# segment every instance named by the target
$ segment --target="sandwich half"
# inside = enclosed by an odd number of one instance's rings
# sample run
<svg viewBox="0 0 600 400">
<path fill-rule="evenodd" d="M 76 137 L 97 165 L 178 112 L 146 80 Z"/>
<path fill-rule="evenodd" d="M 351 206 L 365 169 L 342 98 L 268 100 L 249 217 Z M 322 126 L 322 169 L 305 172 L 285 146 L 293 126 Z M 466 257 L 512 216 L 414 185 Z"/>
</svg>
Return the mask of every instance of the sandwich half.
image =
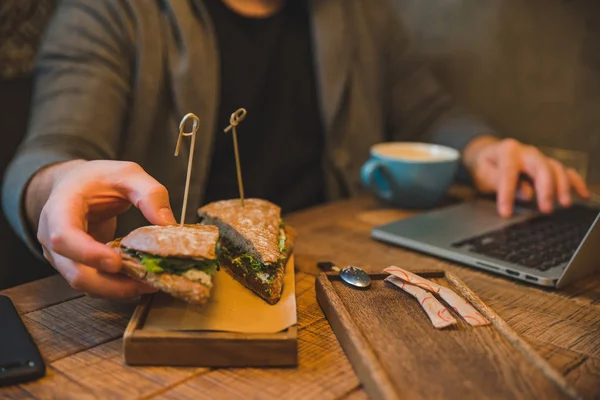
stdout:
<svg viewBox="0 0 600 400">
<path fill-rule="evenodd" d="M 202 207 L 197 211 L 202 224 L 218 226 L 220 234 L 217 249 L 218 257 L 220 263 L 230 275 L 270 304 L 275 304 L 280 300 L 283 289 L 284 274 L 287 260 L 292 251 L 295 234 L 282 220 L 280 207 L 268 201 L 260 199 L 245 199 L 243 208 L 239 199 L 213 202 Z"/>
<path fill-rule="evenodd" d="M 216 247 L 219 234 L 217 226 L 190 225 L 180 226 L 146 226 L 136 229 L 126 236 L 108 244 L 122 257 L 123 272 L 132 277 L 184 301 L 194 304 L 204 304 L 208 300 L 212 286 L 212 277 L 219 267 L 219 263 L 216 253 Z"/>
</svg>

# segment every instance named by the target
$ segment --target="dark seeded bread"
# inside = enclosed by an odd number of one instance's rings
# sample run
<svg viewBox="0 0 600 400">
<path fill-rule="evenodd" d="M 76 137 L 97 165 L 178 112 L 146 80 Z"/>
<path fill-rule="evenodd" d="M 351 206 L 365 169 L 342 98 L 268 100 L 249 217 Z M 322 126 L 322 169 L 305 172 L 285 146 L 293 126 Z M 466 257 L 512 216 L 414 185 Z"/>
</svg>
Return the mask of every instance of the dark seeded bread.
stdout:
<svg viewBox="0 0 600 400">
<path fill-rule="evenodd" d="M 277 264 L 274 273 L 274 277 L 271 283 L 266 283 L 253 274 L 247 274 L 242 270 L 233 266 L 225 261 L 221 264 L 224 268 L 233 278 L 258 295 L 270 304 L 276 304 L 280 299 L 282 294 L 285 274 L 285 268 L 290 255 L 292 254 L 296 233 L 293 228 L 286 226 L 285 230 L 286 234 L 286 248 L 282 262 Z"/>
<path fill-rule="evenodd" d="M 182 276 L 165 273 L 157 274 L 147 272 L 145 268 L 139 261 L 125 253 L 121 246 L 121 240 L 119 239 L 108 243 L 122 258 L 122 272 L 135 279 L 143 282 L 174 297 L 185 301 L 189 303 L 202 305 L 206 303 L 210 295 L 211 288 L 201 283 L 192 281 Z"/>
<path fill-rule="evenodd" d="M 243 252 L 249 254 L 263 264 L 275 263 L 279 258 L 279 234 L 281 215 L 280 207 L 268 201 L 260 199 L 245 199 L 243 208 L 239 199 L 233 199 L 210 203 L 200 208 L 197 213 L 203 224 L 218 226 L 220 233 L 241 248 Z"/>
</svg>

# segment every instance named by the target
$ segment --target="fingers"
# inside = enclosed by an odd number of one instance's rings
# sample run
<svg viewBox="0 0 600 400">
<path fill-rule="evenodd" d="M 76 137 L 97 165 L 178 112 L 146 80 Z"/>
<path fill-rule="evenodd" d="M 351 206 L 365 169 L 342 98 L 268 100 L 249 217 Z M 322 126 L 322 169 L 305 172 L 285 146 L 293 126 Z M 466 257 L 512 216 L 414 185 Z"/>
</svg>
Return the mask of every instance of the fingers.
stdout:
<svg viewBox="0 0 600 400">
<path fill-rule="evenodd" d="M 563 165 L 556 160 L 552 159 L 548 159 L 548 163 L 553 173 L 554 177 L 554 181 L 556 185 L 556 194 L 558 198 L 559 203 L 564 207 L 569 207 L 572 203 L 571 194 L 571 190 L 569 178 L 565 169 Z"/>
<path fill-rule="evenodd" d="M 124 299 L 136 297 L 142 294 L 155 292 L 155 289 L 132 279 L 124 275 L 105 273 L 96 269 L 73 261 L 58 254 L 51 252 L 54 267 L 61 273 L 72 287 L 93 297 L 99 297 L 111 299 Z"/>
<path fill-rule="evenodd" d="M 106 243 L 114 240 L 117 223 L 116 217 L 114 217 L 100 222 L 88 222 L 88 234 L 93 238 L 98 241 L 102 243 Z"/>
<path fill-rule="evenodd" d="M 523 152 L 523 164 L 524 170 L 534 181 L 534 186 L 538 204 L 538 208 L 543 212 L 548 213 L 553 210 L 554 180 L 554 176 L 553 171 L 548 160 L 540 151 L 533 147 L 527 146 Z"/>
<path fill-rule="evenodd" d="M 499 177 L 497 193 L 497 205 L 499 214 L 504 217 L 509 217 L 512 213 L 514 205 L 515 192 L 519 176 L 520 168 L 520 150 L 518 141 L 508 139 L 502 142 L 499 149 L 499 160 L 498 164 L 499 170 Z"/>
<path fill-rule="evenodd" d="M 118 272 L 121 267 L 121 260 L 118 255 L 103 243 L 98 242 L 85 232 L 87 227 L 86 212 L 86 206 L 83 199 L 76 194 L 58 191 L 52 194 L 42 212 L 38 232 L 38 239 L 45 248 L 50 249 L 53 253 L 57 253 L 78 263 L 88 265 L 107 272 Z"/>
<path fill-rule="evenodd" d="M 170 207 L 167 189 L 150 176 L 137 164 L 125 162 L 103 161 L 90 161 L 80 168 L 66 175 L 53 186 L 51 194 L 42 211 L 39 221 L 38 238 L 44 250 L 44 255 L 67 280 L 76 289 L 95 297 L 118 298 L 134 297 L 144 293 L 155 292 L 153 288 L 123 275 L 114 274 L 121 270 L 121 259 L 118 254 L 104 244 L 95 240 L 108 241 L 113 237 L 116 225 L 116 216 L 125 211 L 129 206 L 129 202 L 138 207 L 151 223 L 163 225 L 176 223 Z"/>
<path fill-rule="evenodd" d="M 566 172 L 570 183 L 577 193 L 582 197 L 587 199 L 591 196 L 588 188 L 581 175 L 571 168 L 566 170 Z"/>
<path fill-rule="evenodd" d="M 158 225 L 166 225 L 177 224 L 170 206 L 168 191 L 166 188 L 148 174 L 137 164 L 130 164 L 129 168 L 132 175 L 130 179 L 120 180 L 122 187 L 131 203 L 139 209 L 150 223 Z"/>
<path fill-rule="evenodd" d="M 534 195 L 534 190 L 530 182 L 528 181 L 523 181 L 519 184 L 519 188 L 516 196 L 519 200 L 529 202 L 527 201 L 531 201 Z"/>
<path fill-rule="evenodd" d="M 121 258 L 112 250 L 104 244 L 96 241 L 88 232 L 88 227 L 98 239 L 106 239 L 114 233 L 114 217 L 127 208 L 129 202 L 137 206 L 151 223 L 163 225 L 176 223 L 169 205 L 169 197 L 166 188 L 149 175 L 137 164 L 128 162 L 92 161 L 83 168 L 63 179 L 54 188 L 41 214 L 38 232 L 38 238 L 41 244 L 50 250 L 83 265 L 90 266 L 106 272 L 119 272 L 121 265 Z"/>
</svg>

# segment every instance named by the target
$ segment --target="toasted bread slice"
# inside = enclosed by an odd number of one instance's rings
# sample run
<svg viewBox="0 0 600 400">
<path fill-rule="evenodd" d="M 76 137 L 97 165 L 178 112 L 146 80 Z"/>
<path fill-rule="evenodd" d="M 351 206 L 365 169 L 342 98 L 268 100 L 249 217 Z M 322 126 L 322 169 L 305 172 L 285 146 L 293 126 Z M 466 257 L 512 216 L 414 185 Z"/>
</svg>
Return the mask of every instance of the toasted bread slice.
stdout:
<svg viewBox="0 0 600 400">
<path fill-rule="evenodd" d="M 188 279 L 184 276 L 166 273 L 152 273 L 148 272 L 142 263 L 138 260 L 124 252 L 121 243 L 121 238 L 107 244 L 112 248 L 122 257 L 122 271 L 132 278 L 143 282 L 176 298 L 181 299 L 189 303 L 202 305 L 205 304 L 210 296 L 211 287 Z"/>
<path fill-rule="evenodd" d="M 281 298 L 286 262 L 293 248 L 295 236 L 293 229 L 282 229 L 281 210 L 277 205 L 262 199 L 246 199 L 242 207 L 240 199 L 234 199 L 214 202 L 199 208 L 198 213 L 202 224 L 214 225 L 219 226 L 221 251 L 219 253 L 219 261 L 229 274 L 245 286 L 271 304 L 275 304 Z M 285 241 L 280 237 L 285 231 Z"/>
<path fill-rule="evenodd" d="M 216 259 L 215 246 L 219 236 L 219 231 L 216 226 L 186 225 L 182 227 L 177 225 L 167 226 L 161 226 L 152 225 L 140 227 L 121 239 L 122 246 L 146 253 L 162 257 L 175 257 L 199 259 Z"/>
<path fill-rule="evenodd" d="M 244 199 L 243 208 L 239 199 L 218 201 L 205 205 L 198 210 L 198 215 L 203 224 L 218 226 L 221 235 L 226 237 L 248 254 L 263 264 L 269 264 L 276 263 L 280 257 L 280 251 L 278 246 L 281 220 L 281 208 L 265 199 Z"/>
<path fill-rule="evenodd" d="M 151 257 L 161 259 L 172 259 L 168 262 L 172 264 L 179 260 L 187 260 L 200 263 L 216 259 L 215 247 L 219 236 L 219 232 L 217 226 L 204 226 L 198 224 L 182 226 L 146 226 L 138 228 L 123 238 L 116 240 L 108 244 L 122 257 L 123 272 L 133 278 L 190 303 L 199 304 L 204 304 L 209 297 L 212 284 L 212 278 L 210 273 L 192 268 L 176 274 L 172 269 L 164 269 L 159 265 L 154 265 L 154 268 L 147 268 L 143 263 L 144 257 Z"/>
<path fill-rule="evenodd" d="M 269 304 L 275 304 L 281 299 L 285 274 L 285 268 L 288 260 L 292 252 L 296 234 L 295 230 L 288 226 L 285 228 L 286 236 L 286 246 L 283 254 L 283 258 L 275 266 L 271 273 L 263 273 L 255 274 L 247 273 L 243 270 L 231 264 L 231 260 L 225 259 L 220 260 L 222 266 L 232 277 L 265 300 Z"/>
</svg>

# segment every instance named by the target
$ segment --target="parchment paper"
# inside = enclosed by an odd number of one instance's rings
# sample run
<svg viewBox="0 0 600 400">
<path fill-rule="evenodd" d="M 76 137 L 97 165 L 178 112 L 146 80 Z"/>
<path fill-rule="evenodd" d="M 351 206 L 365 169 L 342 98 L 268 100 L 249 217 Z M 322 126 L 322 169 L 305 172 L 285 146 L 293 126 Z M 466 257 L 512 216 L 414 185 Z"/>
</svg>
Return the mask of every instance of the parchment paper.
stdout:
<svg viewBox="0 0 600 400">
<path fill-rule="evenodd" d="M 279 302 L 274 305 L 270 305 L 234 279 L 222 269 L 213 276 L 213 286 L 210 299 L 204 306 L 192 305 L 173 298 L 161 292 L 155 295 L 144 325 L 142 329 L 147 330 L 173 330 L 177 331 L 186 330 L 222 331 L 248 333 L 273 333 L 281 331 L 297 323 L 295 291 L 294 263 L 293 254 L 288 261 L 284 277 L 284 285 L 282 297 Z"/>
</svg>

